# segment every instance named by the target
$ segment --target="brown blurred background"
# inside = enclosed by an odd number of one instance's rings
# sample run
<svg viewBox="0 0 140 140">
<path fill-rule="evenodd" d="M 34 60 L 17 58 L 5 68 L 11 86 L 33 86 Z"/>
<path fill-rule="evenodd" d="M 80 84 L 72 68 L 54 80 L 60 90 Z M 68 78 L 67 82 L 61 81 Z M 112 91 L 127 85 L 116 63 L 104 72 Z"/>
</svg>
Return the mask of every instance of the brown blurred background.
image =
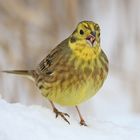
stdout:
<svg viewBox="0 0 140 140">
<path fill-rule="evenodd" d="M 127 99 L 129 96 L 130 102 L 129 109 L 136 113 L 140 113 L 140 64 L 140 20 L 139 11 L 140 0 L 0 0 L 0 70 L 21 69 L 33 69 L 50 51 L 53 48 L 61 41 L 71 34 L 79 21 L 84 20 L 91 20 L 97 22 L 101 27 L 101 44 L 109 58 L 110 62 L 110 79 L 114 78 L 119 84 L 116 86 L 112 81 L 105 84 L 104 88 L 107 88 L 106 85 L 114 87 L 111 92 L 109 97 L 113 98 L 114 94 L 112 92 L 118 91 L 118 95 L 122 98 Z M 10 75 L 0 74 L 0 93 L 4 99 L 10 102 L 20 102 L 24 104 L 45 104 L 45 99 L 39 94 L 37 89 L 34 84 L 30 80 Z M 125 93 L 120 90 L 120 86 L 123 86 Z M 123 100 L 121 104 L 126 104 Z"/>
</svg>

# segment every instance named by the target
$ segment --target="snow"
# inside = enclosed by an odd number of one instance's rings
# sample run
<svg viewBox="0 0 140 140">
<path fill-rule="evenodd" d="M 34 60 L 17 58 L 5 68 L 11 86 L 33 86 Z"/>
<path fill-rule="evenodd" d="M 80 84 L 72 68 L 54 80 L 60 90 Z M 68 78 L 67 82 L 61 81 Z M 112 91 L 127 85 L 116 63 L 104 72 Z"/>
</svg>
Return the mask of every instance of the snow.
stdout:
<svg viewBox="0 0 140 140">
<path fill-rule="evenodd" d="M 78 118 L 76 119 L 72 116 L 68 119 L 71 123 L 70 125 L 65 122 L 59 117 L 56 120 L 54 113 L 50 109 L 38 105 L 26 106 L 19 103 L 12 103 L 14 104 L 9 103 L 2 99 L 0 99 L 0 140 L 35 140 L 61 140 L 65 139 L 70 140 L 74 139 L 81 140 L 89 139 L 100 140 L 135 140 L 139 140 L 140 138 L 140 116 L 132 115 L 130 115 L 130 114 L 126 116 L 119 114 L 119 116 L 112 117 L 107 119 L 109 120 L 103 119 L 97 119 L 92 116 L 88 116 L 87 119 L 88 127 L 80 126 L 78 122 Z"/>
</svg>

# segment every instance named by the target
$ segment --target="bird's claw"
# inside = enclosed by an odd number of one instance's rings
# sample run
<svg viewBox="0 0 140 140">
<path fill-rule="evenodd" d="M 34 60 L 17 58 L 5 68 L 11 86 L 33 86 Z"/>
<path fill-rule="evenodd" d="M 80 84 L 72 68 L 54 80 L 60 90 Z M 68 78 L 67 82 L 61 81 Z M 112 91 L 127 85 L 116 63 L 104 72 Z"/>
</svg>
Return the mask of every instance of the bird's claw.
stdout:
<svg viewBox="0 0 140 140">
<path fill-rule="evenodd" d="M 88 126 L 83 119 L 80 121 L 80 125 L 87 126 Z"/>
<path fill-rule="evenodd" d="M 58 116 L 61 116 L 69 125 L 70 123 L 66 118 L 65 116 L 70 117 L 67 113 L 65 113 L 58 111 L 55 107 L 54 110 L 53 110 L 56 115 L 56 119 Z"/>
</svg>

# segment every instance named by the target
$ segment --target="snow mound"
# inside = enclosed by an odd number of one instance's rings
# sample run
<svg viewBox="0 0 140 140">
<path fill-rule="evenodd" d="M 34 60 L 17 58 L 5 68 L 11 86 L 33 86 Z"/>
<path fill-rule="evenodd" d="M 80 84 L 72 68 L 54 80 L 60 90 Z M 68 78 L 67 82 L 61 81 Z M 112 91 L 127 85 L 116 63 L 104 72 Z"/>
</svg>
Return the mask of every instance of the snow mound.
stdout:
<svg viewBox="0 0 140 140">
<path fill-rule="evenodd" d="M 140 138 L 140 118 L 135 116 L 127 117 L 122 117 L 117 120 L 117 116 L 114 120 L 109 121 L 103 120 L 97 120 L 89 117 L 88 123 L 89 125 L 88 127 L 80 126 L 77 121 L 71 118 L 69 119 L 71 123 L 71 125 L 69 125 L 60 118 L 56 119 L 54 113 L 50 110 L 41 106 L 25 106 L 18 103 L 14 104 L 7 103 L 7 102 L 1 99 L 0 100 L 0 140 L 55 140 L 61 140 L 65 139 L 70 140 L 74 139 L 79 140 L 91 139 L 98 140 L 132 140 L 139 140 Z"/>
</svg>

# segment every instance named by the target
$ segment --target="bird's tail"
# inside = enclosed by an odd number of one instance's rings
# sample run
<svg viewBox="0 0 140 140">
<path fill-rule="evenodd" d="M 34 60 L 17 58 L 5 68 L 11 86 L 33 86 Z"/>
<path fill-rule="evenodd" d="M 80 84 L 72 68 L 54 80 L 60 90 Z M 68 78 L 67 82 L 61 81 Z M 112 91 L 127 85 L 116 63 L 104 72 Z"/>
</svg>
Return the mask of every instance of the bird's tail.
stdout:
<svg viewBox="0 0 140 140">
<path fill-rule="evenodd" d="M 25 77 L 30 78 L 28 79 L 34 80 L 35 76 L 34 78 L 35 72 L 35 70 L 3 70 L 5 71 L 0 71 L 6 73 L 19 75 Z"/>
</svg>

